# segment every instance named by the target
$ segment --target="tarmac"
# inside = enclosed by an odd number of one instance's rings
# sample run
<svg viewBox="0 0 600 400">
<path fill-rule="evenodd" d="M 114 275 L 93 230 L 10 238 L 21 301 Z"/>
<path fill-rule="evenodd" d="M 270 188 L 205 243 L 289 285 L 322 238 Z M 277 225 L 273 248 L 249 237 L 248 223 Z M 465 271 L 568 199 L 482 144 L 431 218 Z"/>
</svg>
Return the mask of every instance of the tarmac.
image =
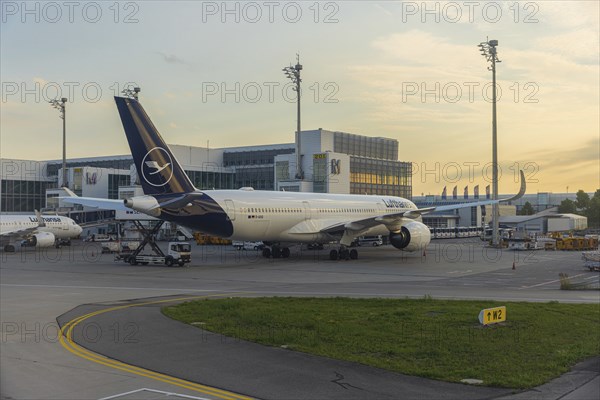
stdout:
<svg viewBox="0 0 600 400">
<path fill-rule="evenodd" d="M 160 314 L 158 305 L 128 306 L 159 299 L 168 301 L 185 296 L 273 296 L 418 297 L 568 302 L 600 304 L 599 291 L 560 291 L 558 274 L 562 272 L 580 281 L 597 279 L 597 274 L 583 269 L 580 254 L 565 252 L 490 252 L 474 240 L 433 241 L 425 254 L 406 255 L 390 247 L 360 249 L 360 260 L 334 262 L 326 260 L 327 251 L 294 253 L 289 260 L 265 260 L 254 252 L 239 252 L 227 247 L 195 247 L 191 267 L 137 266 L 114 262 L 111 254 L 101 254 L 97 245 L 77 243 L 74 247 L 1 255 L 0 284 L 2 332 L 0 378 L 1 394 L 3 399 L 194 398 L 326 398 L 436 398 L 598 399 L 598 358 L 575 366 L 573 371 L 532 391 L 514 394 L 511 390 L 446 383 L 396 374 L 364 366 L 262 346 L 216 335 L 171 320 Z M 120 309 L 89 316 L 73 328 L 73 344 L 61 340 L 55 317 L 63 326 L 73 318 L 116 307 Z"/>
</svg>

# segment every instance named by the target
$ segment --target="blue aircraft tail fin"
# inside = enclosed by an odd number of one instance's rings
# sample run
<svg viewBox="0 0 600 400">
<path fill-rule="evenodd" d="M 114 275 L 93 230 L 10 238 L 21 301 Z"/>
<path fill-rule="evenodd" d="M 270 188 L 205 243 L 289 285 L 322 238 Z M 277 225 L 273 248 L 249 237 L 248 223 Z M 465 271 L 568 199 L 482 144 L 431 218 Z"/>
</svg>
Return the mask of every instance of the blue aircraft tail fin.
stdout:
<svg viewBox="0 0 600 400">
<path fill-rule="evenodd" d="M 140 182 L 145 194 L 149 195 L 194 192 L 195 188 L 143 108 L 138 100 L 130 98 L 115 97 L 116 103 L 135 164 Z"/>
</svg>

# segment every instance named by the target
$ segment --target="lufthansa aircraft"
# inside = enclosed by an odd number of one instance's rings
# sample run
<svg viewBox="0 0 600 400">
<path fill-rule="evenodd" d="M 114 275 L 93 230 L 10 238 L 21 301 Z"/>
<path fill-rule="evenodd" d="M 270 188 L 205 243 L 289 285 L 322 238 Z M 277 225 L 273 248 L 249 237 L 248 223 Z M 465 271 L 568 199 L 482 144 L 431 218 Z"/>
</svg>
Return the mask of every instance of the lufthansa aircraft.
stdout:
<svg viewBox="0 0 600 400">
<path fill-rule="evenodd" d="M 42 247 L 59 246 L 64 241 L 68 241 L 79 236 L 83 229 L 70 218 L 62 216 L 43 216 L 36 210 L 36 216 L 26 215 L 2 215 L 0 218 L 0 234 L 5 251 L 10 252 L 15 250 L 14 245 L 10 244 L 11 241 L 20 240 L 22 246 Z"/>
<path fill-rule="evenodd" d="M 242 188 L 238 190 L 213 190 L 201 191 L 195 188 L 137 99 L 114 97 L 140 179 L 144 194 L 123 201 L 76 197 L 64 197 L 65 202 L 106 209 L 131 209 L 208 234 L 239 241 L 263 241 L 266 246 L 263 250 L 264 257 L 285 258 L 290 255 L 289 245 L 295 243 L 322 243 L 339 242 L 339 248 L 330 251 L 330 259 L 359 257 L 357 251 L 348 247 L 356 237 L 367 235 L 389 235 L 390 243 L 396 248 L 406 251 L 422 251 L 430 242 L 431 234 L 427 226 L 422 223 L 421 215 L 436 210 L 447 210 L 492 204 L 517 199 L 525 193 L 525 179 L 521 170 L 521 187 L 518 194 L 510 198 L 436 207 L 418 209 L 413 202 L 403 198 L 379 195 L 326 194 L 270 191 L 256 191 L 251 188 Z"/>
</svg>

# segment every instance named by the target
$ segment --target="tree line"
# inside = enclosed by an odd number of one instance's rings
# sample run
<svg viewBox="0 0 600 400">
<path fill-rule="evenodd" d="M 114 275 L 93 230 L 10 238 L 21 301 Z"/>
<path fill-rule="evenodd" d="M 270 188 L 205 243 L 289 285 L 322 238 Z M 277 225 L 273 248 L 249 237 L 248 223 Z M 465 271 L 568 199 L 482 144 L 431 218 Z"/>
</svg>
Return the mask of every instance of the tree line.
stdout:
<svg viewBox="0 0 600 400">
<path fill-rule="evenodd" d="M 600 227 L 600 189 L 597 189 L 591 198 L 588 193 L 587 193 L 580 189 L 576 194 L 576 199 L 575 201 L 568 199 L 562 201 L 558 208 L 558 213 L 566 213 L 577 214 L 585 216 L 588 218 L 588 227 Z M 531 215 L 536 212 L 530 202 L 526 202 L 520 210 L 518 215 Z"/>
</svg>

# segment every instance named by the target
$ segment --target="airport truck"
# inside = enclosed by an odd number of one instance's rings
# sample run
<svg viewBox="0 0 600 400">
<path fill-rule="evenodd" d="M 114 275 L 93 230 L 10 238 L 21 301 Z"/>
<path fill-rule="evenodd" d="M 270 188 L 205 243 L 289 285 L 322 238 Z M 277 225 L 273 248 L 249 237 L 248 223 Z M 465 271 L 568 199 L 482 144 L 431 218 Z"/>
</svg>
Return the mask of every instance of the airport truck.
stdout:
<svg viewBox="0 0 600 400">
<path fill-rule="evenodd" d="M 116 260 L 121 260 L 132 265 L 142 264 L 143 265 L 147 265 L 151 263 L 172 266 L 176 264 L 183 266 L 187 263 L 191 262 L 191 247 L 189 243 L 185 242 L 169 242 L 167 256 L 161 253 L 157 255 L 144 255 L 135 253 L 116 256 Z"/>
</svg>

